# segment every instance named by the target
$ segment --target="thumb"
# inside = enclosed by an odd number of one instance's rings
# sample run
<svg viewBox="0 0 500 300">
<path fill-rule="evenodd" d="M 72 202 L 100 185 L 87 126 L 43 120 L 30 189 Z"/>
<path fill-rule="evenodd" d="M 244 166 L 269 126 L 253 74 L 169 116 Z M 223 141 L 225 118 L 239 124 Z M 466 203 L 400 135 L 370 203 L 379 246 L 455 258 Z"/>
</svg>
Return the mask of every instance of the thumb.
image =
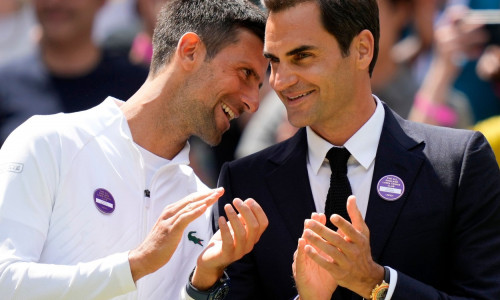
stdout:
<svg viewBox="0 0 500 300">
<path fill-rule="evenodd" d="M 353 195 L 352 195 L 348 197 L 347 204 L 347 211 L 349 216 L 351 220 L 352 226 L 357 230 L 363 232 L 365 232 L 365 228 L 367 229 L 366 225 L 363 219 L 362 215 L 357 206 L 356 199 L 357 198 Z"/>
</svg>

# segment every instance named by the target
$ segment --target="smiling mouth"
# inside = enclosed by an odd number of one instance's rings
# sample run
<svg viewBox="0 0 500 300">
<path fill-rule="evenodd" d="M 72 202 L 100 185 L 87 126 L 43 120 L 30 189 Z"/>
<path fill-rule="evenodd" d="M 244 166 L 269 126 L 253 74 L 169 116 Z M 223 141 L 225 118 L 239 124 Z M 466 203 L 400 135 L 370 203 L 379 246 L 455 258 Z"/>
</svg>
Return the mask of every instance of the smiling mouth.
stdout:
<svg viewBox="0 0 500 300">
<path fill-rule="evenodd" d="M 292 101 L 295 100 L 300 99 L 298 98 L 304 97 L 314 92 L 314 90 L 312 90 L 294 97 L 287 97 L 287 99 Z"/>
<path fill-rule="evenodd" d="M 228 118 L 229 120 L 230 121 L 234 119 L 235 118 L 235 114 L 225 103 L 221 103 L 223 104 L 221 105 L 223 109 L 223 110 Z"/>
</svg>

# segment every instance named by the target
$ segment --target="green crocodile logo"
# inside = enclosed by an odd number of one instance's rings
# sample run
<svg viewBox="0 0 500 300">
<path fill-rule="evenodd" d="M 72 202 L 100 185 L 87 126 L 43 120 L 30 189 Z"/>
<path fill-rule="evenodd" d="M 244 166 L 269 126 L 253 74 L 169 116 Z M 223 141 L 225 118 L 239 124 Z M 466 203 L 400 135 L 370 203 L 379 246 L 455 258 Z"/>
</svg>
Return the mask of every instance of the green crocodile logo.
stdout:
<svg viewBox="0 0 500 300">
<path fill-rule="evenodd" d="M 188 240 L 192 241 L 193 243 L 198 244 L 203 247 L 202 240 L 203 242 L 203 240 L 193 235 L 193 234 L 197 232 L 195 231 L 190 231 L 188 234 Z"/>
</svg>

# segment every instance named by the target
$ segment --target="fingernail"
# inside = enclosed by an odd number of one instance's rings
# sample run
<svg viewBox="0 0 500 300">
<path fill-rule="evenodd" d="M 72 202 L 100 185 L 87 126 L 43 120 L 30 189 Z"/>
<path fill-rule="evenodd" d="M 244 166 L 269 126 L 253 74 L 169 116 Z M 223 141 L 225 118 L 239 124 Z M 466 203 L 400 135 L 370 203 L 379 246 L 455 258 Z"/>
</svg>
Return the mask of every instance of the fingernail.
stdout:
<svg viewBox="0 0 500 300">
<path fill-rule="evenodd" d="M 233 205 L 227 204 L 223 207 L 225 207 L 225 209 L 227 209 L 231 212 L 235 212 L 234 208 L 231 206 Z"/>
</svg>

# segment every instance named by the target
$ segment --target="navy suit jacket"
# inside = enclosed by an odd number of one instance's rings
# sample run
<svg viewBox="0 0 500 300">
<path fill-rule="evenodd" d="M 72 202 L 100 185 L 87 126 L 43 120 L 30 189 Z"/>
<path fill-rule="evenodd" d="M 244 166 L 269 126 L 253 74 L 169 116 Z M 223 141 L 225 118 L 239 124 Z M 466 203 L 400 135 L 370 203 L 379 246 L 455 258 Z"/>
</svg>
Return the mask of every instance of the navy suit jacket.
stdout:
<svg viewBox="0 0 500 300">
<path fill-rule="evenodd" d="M 500 173 L 491 148 L 483 136 L 477 132 L 430 126 L 403 120 L 384 105 L 385 119 L 377 152 L 367 211 L 365 220 L 370 230 L 370 240 L 373 260 L 382 265 L 389 266 L 398 272 L 398 281 L 392 299 L 500 299 Z M 290 299 L 297 295 L 292 275 L 293 254 L 297 247 L 298 238 L 302 235 L 304 221 L 315 209 L 306 166 L 307 144 L 305 128 L 290 139 L 250 156 L 224 164 L 218 182 L 226 191 L 213 213 L 216 219 L 224 206 L 235 198 L 254 198 L 263 208 L 269 219 L 269 226 L 251 252 L 227 268 L 232 282 L 228 299 Z M 405 183 L 404 194 L 396 201 L 386 201 L 377 194 L 377 183 L 384 175 L 396 175 Z M 357 295 L 353 294 L 352 299 L 362 299 Z"/>
</svg>

